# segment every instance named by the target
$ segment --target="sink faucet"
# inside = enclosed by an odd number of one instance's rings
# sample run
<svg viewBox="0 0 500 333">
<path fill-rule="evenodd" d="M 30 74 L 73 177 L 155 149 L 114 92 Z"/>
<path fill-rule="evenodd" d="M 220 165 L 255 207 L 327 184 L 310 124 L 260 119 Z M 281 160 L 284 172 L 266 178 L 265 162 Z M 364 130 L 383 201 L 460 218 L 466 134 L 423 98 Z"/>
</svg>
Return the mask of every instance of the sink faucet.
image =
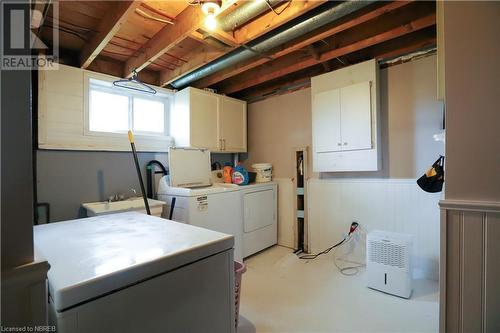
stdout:
<svg viewBox="0 0 500 333">
<path fill-rule="evenodd" d="M 112 195 L 108 197 L 108 201 L 109 203 L 113 202 L 120 201 L 137 197 L 137 192 L 134 188 L 130 188 L 128 192 L 132 192 L 134 194 L 127 197 L 123 194 L 118 194 Z"/>
<path fill-rule="evenodd" d="M 133 197 L 137 197 L 137 192 L 134 188 L 130 188 L 132 189 L 128 189 L 130 190 L 128 191 L 133 193 L 133 196 L 128 197 L 130 198 Z"/>
</svg>

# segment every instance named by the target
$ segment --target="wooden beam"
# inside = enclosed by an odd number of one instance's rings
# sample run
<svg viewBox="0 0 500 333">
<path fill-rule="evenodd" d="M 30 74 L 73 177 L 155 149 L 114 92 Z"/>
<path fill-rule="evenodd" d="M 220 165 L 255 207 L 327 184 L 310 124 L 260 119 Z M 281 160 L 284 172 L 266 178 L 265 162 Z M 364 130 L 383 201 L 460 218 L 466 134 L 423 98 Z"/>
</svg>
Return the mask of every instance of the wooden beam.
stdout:
<svg viewBox="0 0 500 333">
<path fill-rule="evenodd" d="M 189 58 L 189 62 L 183 64 L 172 71 L 161 71 L 160 76 L 160 86 L 164 86 L 168 84 L 178 77 L 184 74 L 189 73 L 219 57 L 225 54 L 227 52 L 205 47 L 201 48 L 203 49 L 195 49 Z"/>
<path fill-rule="evenodd" d="M 307 48 L 308 51 L 311 56 L 318 60 L 320 59 L 320 53 L 318 49 L 313 45 L 311 44 L 312 45 L 308 45 Z M 325 71 L 330 71 L 330 67 L 328 62 L 322 62 L 321 64 Z"/>
<path fill-rule="evenodd" d="M 390 58 L 400 56 L 414 52 L 430 46 L 436 45 L 436 37 L 423 34 L 415 38 L 403 40 L 405 36 L 390 44 L 398 44 L 397 48 L 389 48 L 389 45 L 380 45 L 373 46 L 377 49 L 373 49 L 368 52 L 371 58 L 380 59 Z M 290 78 L 285 81 L 283 80 L 273 81 L 273 83 L 266 83 L 245 91 L 238 95 L 238 98 L 249 101 L 250 100 L 262 99 L 273 96 L 275 92 L 279 92 L 281 87 L 283 87 L 305 83 L 300 87 L 306 87 L 310 86 L 310 77 L 321 74 L 321 72 L 316 72 L 312 71 L 306 75 L 302 75 L 295 78 Z M 344 67 L 341 63 L 337 63 L 332 70 L 335 70 Z M 356 63 L 366 60 L 362 57 L 353 62 Z"/>
<path fill-rule="evenodd" d="M 199 28 L 204 31 L 207 34 L 227 45 L 234 48 L 240 46 L 240 43 L 230 34 L 226 32 L 219 29 L 212 31 L 209 30 L 204 27 Z"/>
<path fill-rule="evenodd" d="M 163 54 L 188 37 L 202 26 L 205 16 L 201 10 L 201 6 L 187 6 L 176 18 L 175 25 L 168 25 L 163 28 L 156 34 L 144 45 L 125 63 L 124 77 L 130 77 L 133 70 L 139 71 L 143 69 Z M 221 15 L 227 11 L 232 10 L 236 0 L 230 0 L 221 10 L 217 15 Z"/>
<path fill-rule="evenodd" d="M 267 66 L 248 73 L 248 79 L 236 77 L 234 81 L 228 82 L 227 86 L 221 89 L 224 93 L 229 94 L 257 85 L 300 70 L 335 58 L 344 55 L 405 35 L 431 26 L 436 24 L 436 18 L 435 13 L 418 19 L 411 22 L 387 31 L 347 45 L 322 53 L 318 59 L 311 57 L 291 63 L 289 62 L 277 63 L 276 66 Z"/>
<path fill-rule="evenodd" d="M 431 37 L 426 39 L 417 41 L 409 45 L 390 51 L 383 53 L 379 53 L 374 56 L 377 60 L 392 58 L 405 55 L 410 53 L 415 52 L 424 48 L 429 47 L 436 45 L 436 37 Z"/>
<path fill-rule="evenodd" d="M 287 6 L 287 8 L 278 16 L 272 11 L 260 17 L 239 29 L 235 30 L 234 37 L 229 33 L 217 30 L 215 32 L 205 31 L 215 38 L 231 46 L 230 50 L 242 44 L 246 43 L 308 11 L 327 1 L 324 0 L 308 0 L 304 1 L 294 1 L 282 5 L 275 9 L 279 12 Z M 195 70 L 201 66 L 215 60 L 226 53 L 211 53 L 212 58 L 202 55 L 196 56 L 191 59 L 190 64 L 182 65 L 182 70 L 171 71 L 164 71 L 160 76 L 160 82 L 165 85 L 173 81 L 179 77 Z M 200 24 L 200 29 L 205 30 Z"/>
<path fill-rule="evenodd" d="M 280 26 L 305 13 L 321 5 L 328 1 L 322 0 L 305 0 L 301 1 L 289 1 L 275 8 L 276 12 L 281 13 L 278 15 L 271 11 L 242 26 L 234 31 L 234 35 L 235 39 L 238 43 L 242 44 L 261 36 L 266 33 Z"/>
<path fill-rule="evenodd" d="M 303 48 L 311 44 L 371 20 L 409 4 L 414 1 L 395 1 L 382 6 L 371 11 L 356 17 L 350 20 L 328 28 L 316 34 L 312 32 L 302 39 L 286 44 L 278 51 L 270 55 L 270 58 L 274 59 L 279 58 Z M 259 59 L 253 59 L 230 67 L 215 74 L 202 79 L 195 83 L 195 86 L 200 87 L 209 87 L 219 82 L 249 70 L 272 60 L 268 58 L 261 58 Z"/>
<path fill-rule="evenodd" d="M 225 52 L 227 52 L 232 49 L 218 40 L 205 36 L 201 33 L 200 33 L 196 31 L 192 33 L 189 37 L 203 44 L 214 48 L 220 51 Z"/>
<path fill-rule="evenodd" d="M 200 6 L 187 6 L 176 18 L 176 23 L 173 25 L 167 25 L 163 28 L 138 50 L 135 55 L 128 59 L 125 65 L 124 74 L 125 77 L 130 77 L 133 70 L 140 71 L 146 67 L 156 59 L 179 43 L 187 37 L 198 28 L 204 16 L 201 10 Z"/>
<path fill-rule="evenodd" d="M 125 0 L 123 1 L 119 1 L 114 9 L 109 16 L 105 16 L 100 22 L 98 30 L 99 32 L 92 37 L 85 45 L 80 56 L 80 68 L 87 68 L 105 47 L 108 43 L 119 30 L 129 17 L 141 3 L 141 1 Z"/>
<path fill-rule="evenodd" d="M 89 70 L 114 76 L 121 77 L 122 73 L 123 73 L 124 63 L 115 60 L 110 58 L 99 56 L 90 64 L 88 68 Z M 158 86 L 159 82 L 159 72 L 154 71 L 145 69 L 138 74 L 139 78 L 141 81 L 149 84 Z"/>
</svg>

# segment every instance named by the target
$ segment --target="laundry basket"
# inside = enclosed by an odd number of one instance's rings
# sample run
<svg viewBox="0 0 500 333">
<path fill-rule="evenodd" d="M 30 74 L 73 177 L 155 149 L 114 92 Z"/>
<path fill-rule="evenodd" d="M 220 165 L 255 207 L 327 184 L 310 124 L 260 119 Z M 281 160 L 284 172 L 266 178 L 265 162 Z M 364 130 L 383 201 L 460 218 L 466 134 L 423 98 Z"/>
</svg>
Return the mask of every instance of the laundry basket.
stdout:
<svg viewBox="0 0 500 333">
<path fill-rule="evenodd" d="M 239 263 L 241 262 L 234 261 L 234 269 L 235 291 L 235 325 L 236 329 L 238 327 L 239 313 L 239 307 L 240 303 L 241 291 L 242 276 L 246 271 L 246 267 L 244 263 Z"/>
</svg>

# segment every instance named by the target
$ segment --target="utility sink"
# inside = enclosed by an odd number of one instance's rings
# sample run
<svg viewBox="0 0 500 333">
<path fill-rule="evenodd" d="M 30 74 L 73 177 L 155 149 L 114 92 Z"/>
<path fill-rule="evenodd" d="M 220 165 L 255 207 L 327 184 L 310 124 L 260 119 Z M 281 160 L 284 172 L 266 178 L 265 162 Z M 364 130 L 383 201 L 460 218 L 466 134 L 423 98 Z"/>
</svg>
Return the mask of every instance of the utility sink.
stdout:
<svg viewBox="0 0 500 333">
<path fill-rule="evenodd" d="M 129 211 L 136 211 L 146 213 L 144 202 L 142 197 L 134 197 L 129 199 L 120 201 L 109 202 L 107 201 L 103 202 L 83 203 L 81 207 L 85 208 L 89 217 L 93 216 L 109 214 L 122 212 Z M 162 210 L 165 203 L 161 201 L 151 199 L 147 199 L 150 207 L 151 214 L 157 216 L 161 216 Z"/>
</svg>

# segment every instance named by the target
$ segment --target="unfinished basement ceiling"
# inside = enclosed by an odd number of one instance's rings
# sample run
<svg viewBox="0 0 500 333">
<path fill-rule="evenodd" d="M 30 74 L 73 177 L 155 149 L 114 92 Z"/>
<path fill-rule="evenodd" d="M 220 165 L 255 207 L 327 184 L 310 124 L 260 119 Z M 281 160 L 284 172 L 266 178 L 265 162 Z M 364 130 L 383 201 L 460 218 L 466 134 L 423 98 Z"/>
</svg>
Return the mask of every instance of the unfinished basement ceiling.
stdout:
<svg viewBox="0 0 500 333">
<path fill-rule="evenodd" d="M 151 84 L 180 89 L 187 85 L 215 89 L 219 92 L 245 99 L 253 99 L 276 92 L 284 86 L 299 87 L 307 83 L 310 77 L 372 58 L 382 59 L 400 56 L 423 49 L 433 48 L 436 43 L 435 1 L 412 1 L 378 2 L 356 1 L 344 2 L 322 1 L 250 1 L 224 0 L 218 17 L 219 27 L 212 32 L 204 26 L 204 15 L 197 1 L 54 1 L 59 7 L 59 30 L 61 62 L 95 71 L 122 77 L 129 77 L 133 69 L 137 70 L 141 79 Z M 45 42 L 51 43 L 49 32 L 55 21 L 52 5 L 39 32 Z M 317 22 L 329 12 L 336 12 L 326 21 Z M 234 57 L 244 52 L 245 57 Z M 280 43 L 271 43 L 272 37 Z M 304 25 L 306 21 L 314 24 Z M 300 25 L 305 29 L 296 29 Z"/>
</svg>

